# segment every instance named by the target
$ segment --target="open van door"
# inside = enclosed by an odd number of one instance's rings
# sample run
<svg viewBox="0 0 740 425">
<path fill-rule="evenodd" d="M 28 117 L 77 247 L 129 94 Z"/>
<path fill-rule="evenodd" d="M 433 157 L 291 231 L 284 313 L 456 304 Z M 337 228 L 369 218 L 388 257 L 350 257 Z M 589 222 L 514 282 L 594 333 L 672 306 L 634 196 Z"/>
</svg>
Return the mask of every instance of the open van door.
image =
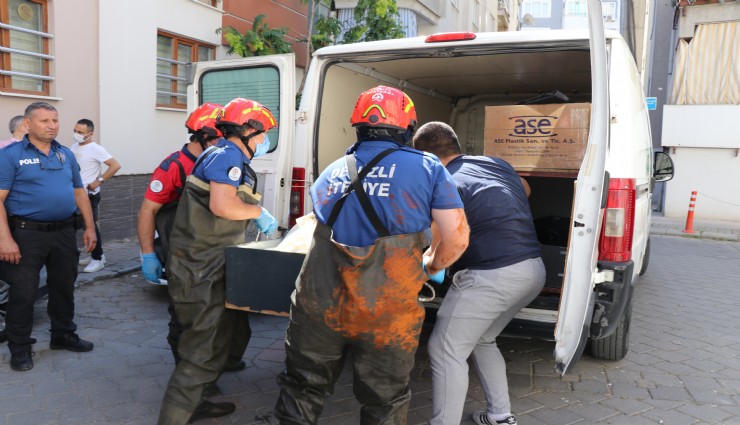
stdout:
<svg viewBox="0 0 740 425">
<path fill-rule="evenodd" d="M 199 105 L 206 102 L 211 102 L 224 105 L 236 97 L 246 98 L 260 102 L 270 110 L 278 121 L 278 127 L 268 132 L 271 146 L 268 154 L 252 160 L 251 165 L 258 177 L 257 190 L 263 195 L 262 206 L 268 209 L 278 221 L 281 228 L 287 228 L 288 209 L 290 189 L 280 190 L 291 181 L 290 157 L 294 138 L 295 108 L 295 58 L 293 54 L 285 54 L 193 63 L 189 68 L 187 92 L 188 98 L 188 111 L 192 111 Z"/>
<path fill-rule="evenodd" d="M 588 145 L 576 182 L 568 251 L 566 262 L 563 290 L 560 302 L 559 315 L 555 331 L 555 352 L 556 370 L 562 374 L 566 373 L 582 353 L 589 336 L 589 328 L 592 317 L 595 298 L 594 288 L 599 278 L 597 266 L 598 254 L 598 242 L 602 221 L 604 202 L 605 167 L 606 155 L 609 143 L 609 102 L 607 53 L 601 5 L 600 0 L 588 0 L 588 10 L 591 58 L 592 94 L 592 107 Z"/>
</svg>

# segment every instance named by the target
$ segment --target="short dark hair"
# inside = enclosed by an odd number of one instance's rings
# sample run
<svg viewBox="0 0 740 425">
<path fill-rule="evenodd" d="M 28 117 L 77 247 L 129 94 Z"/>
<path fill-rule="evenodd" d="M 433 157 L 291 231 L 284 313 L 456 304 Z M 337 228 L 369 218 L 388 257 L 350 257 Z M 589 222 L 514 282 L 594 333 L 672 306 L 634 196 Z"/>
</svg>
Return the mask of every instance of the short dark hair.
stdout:
<svg viewBox="0 0 740 425">
<path fill-rule="evenodd" d="M 9 121 L 9 129 L 11 134 L 14 133 L 25 117 L 21 115 L 18 115 L 14 117 Z"/>
<path fill-rule="evenodd" d="M 93 132 L 94 130 L 94 123 L 89 119 L 84 118 L 77 121 L 77 124 L 86 125 L 88 129 L 88 131 Z"/>
<path fill-rule="evenodd" d="M 55 112 L 57 112 L 56 108 L 46 102 L 38 101 L 40 102 L 34 102 L 28 105 L 24 112 L 24 118 L 30 118 L 33 113 L 38 109 L 43 109 Z"/>
<path fill-rule="evenodd" d="M 453 155 L 461 154 L 461 150 L 458 138 L 454 130 L 450 126 L 443 122 L 433 121 L 422 125 L 416 132 L 413 138 L 413 145 L 415 149 L 425 151 L 433 154 L 440 158 L 444 158 Z"/>
</svg>

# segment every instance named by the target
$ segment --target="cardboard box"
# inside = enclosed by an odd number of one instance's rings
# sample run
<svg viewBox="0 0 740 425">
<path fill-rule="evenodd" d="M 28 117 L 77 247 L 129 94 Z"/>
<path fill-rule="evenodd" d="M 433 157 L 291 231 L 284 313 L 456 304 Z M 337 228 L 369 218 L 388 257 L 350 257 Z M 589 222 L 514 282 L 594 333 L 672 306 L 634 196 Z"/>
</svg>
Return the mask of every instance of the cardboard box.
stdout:
<svg viewBox="0 0 740 425">
<path fill-rule="evenodd" d="M 487 106 L 485 112 L 484 145 L 484 154 L 501 158 L 507 161 L 518 171 L 564 171 L 571 172 L 579 170 L 587 147 L 590 121 L 590 103 L 572 103 L 565 104 Z"/>
</svg>

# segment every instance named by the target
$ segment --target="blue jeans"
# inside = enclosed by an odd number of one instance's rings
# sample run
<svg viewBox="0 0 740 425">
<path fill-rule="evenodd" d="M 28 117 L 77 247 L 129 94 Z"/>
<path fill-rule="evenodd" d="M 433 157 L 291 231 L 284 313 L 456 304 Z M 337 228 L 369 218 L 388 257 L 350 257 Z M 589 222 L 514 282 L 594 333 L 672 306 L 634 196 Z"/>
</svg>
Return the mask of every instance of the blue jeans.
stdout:
<svg viewBox="0 0 740 425">
<path fill-rule="evenodd" d="M 496 344 L 496 338 L 517 313 L 539 294 L 545 284 L 545 269 L 541 257 L 523 261 L 510 266 L 491 270 L 462 270 L 455 274 L 452 285 L 439 309 L 435 325 L 428 344 L 428 349 L 432 367 L 433 391 L 433 416 L 430 421 L 431 425 L 460 424 L 468 388 L 468 357 L 474 353 L 474 362 L 488 403 L 488 412 L 496 414 L 510 413 L 510 406 L 505 361 Z"/>
<path fill-rule="evenodd" d="M 96 260 L 101 260 L 103 253 L 101 236 L 98 223 L 99 219 L 99 204 L 101 200 L 101 191 L 96 194 L 88 194 L 92 209 L 95 228 L 97 242 L 95 247 L 91 253 L 91 257 Z"/>
</svg>

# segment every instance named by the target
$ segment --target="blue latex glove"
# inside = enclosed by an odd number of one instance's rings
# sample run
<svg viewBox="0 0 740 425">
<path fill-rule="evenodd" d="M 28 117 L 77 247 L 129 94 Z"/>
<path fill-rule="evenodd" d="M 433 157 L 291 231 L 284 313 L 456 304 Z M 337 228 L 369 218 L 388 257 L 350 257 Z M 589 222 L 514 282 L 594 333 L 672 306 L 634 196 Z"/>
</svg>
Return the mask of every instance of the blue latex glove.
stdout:
<svg viewBox="0 0 740 425">
<path fill-rule="evenodd" d="M 429 278 L 429 279 L 438 284 L 442 284 L 444 282 L 445 272 L 446 269 L 442 269 L 440 270 L 436 273 L 432 275 L 431 276 L 427 270 L 427 265 L 430 259 L 430 257 L 424 256 L 423 259 L 423 269 Z"/>
<path fill-rule="evenodd" d="M 142 272 L 145 279 L 151 282 L 156 284 L 160 284 L 160 280 L 162 273 L 162 265 L 159 260 L 155 253 L 150 253 L 146 254 L 142 254 L 141 258 L 142 264 Z"/>
<path fill-rule="evenodd" d="M 256 220 L 256 224 L 259 230 L 260 231 L 265 234 L 269 234 L 273 233 L 277 230 L 278 224 L 275 218 L 263 207 L 261 214 Z"/>
</svg>

